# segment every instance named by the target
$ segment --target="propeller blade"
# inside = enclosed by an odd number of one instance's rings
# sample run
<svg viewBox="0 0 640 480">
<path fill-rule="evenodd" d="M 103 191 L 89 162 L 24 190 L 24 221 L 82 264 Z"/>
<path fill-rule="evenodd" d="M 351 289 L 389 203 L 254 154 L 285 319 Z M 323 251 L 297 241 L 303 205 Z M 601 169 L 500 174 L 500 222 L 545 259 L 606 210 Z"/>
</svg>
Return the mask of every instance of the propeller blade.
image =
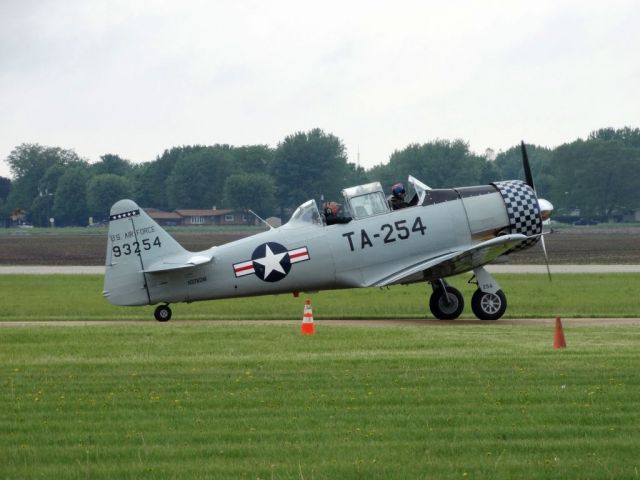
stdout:
<svg viewBox="0 0 640 480">
<path fill-rule="evenodd" d="M 526 182 L 535 192 L 535 188 L 532 174 L 527 152 L 524 141 L 521 141 L 521 149 L 523 166 Z M 553 205 L 549 201 L 542 199 L 538 199 L 541 216 L 541 220 L 544 221 L 548 219 L 553 209 Z M 543 234 L 541 237 L 541 243 L 545 259 L 545 263 L 550 283 L 552 280 L 547 251 L 544 236 Z"/>
<path fill-rule="evenodd" d="M 541 243 L 545 259 L 546 267 L 548 275 L 549 281 L 551 282 L 552 280 L 548 256 L 545 242 L 544 235 L 542 235 L 541 238 Z"/>
<path fill-rule="evenodd" d="M 521 141 L 521 148 L 523 164 L 523 167 L 525 175 L 526 182 L 535 192 L 535 188 L 532 175 L 526 148 L 524 141 Z"/>
</svg>

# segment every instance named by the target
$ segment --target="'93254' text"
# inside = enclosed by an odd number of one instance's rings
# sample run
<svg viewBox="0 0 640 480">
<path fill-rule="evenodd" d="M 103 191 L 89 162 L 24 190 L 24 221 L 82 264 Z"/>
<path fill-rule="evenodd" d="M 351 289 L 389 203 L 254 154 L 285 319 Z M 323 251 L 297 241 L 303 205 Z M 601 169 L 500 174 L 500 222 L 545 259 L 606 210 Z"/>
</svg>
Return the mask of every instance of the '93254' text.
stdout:
<svg viewBox="0 0 640 480">
<path fill-rule="evenodd" d="M 147 239 L 143 239 L 141 242 L 135 241 L 128 243 L 123 243 L 120 245 L 114 245 L 112 248 L 112 252 L 114 257 L 119 257 L 123 255 L 127 256 L 132 254 L 136 255 L 140 255 L 141 251 L 148 251 L 153 248 L 157 248 L 161 247 L 161 243 L 160 238 L 156 236 L 154 240 Z"/>
</svg>

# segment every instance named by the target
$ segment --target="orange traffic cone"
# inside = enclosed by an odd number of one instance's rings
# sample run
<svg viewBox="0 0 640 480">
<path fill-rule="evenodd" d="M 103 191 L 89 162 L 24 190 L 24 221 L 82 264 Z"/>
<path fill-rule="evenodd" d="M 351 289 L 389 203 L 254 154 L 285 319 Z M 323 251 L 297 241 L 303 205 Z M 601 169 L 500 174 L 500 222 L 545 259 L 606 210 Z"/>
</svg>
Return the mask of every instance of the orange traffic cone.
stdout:
<svg viewBox="0 0 640 480">
<path fill-rule="evenodd" d="M 301 328 L 301 333 L 307 335 L 314 335 L 315 331 L 314 321 L 312 312 L 311 301 L 307 299 L 304 306 L 303 318 Z"/>
<path fill-rule="evenodd" d="M 561 322 L 560 317 L 556 317 L 555 327 L 554 344 L 554 349 L 566 348 L 566 343 L 563 331 L 562 323 Z"/>
</svg>

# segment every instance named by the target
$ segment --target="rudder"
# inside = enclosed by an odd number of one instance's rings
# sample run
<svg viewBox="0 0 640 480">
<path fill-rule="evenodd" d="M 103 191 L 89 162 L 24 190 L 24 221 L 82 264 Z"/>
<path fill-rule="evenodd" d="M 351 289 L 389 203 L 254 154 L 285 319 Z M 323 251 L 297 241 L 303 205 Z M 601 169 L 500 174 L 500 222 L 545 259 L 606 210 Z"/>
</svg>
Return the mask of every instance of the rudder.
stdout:
<svg viewBox="0 0 640 480">
<path fill-rule="evenodd" d="M 119 201 L 113 205 L 110 212 L 108 238 L 106 255 L 104 289 L 103 294 L 109 302 L 115 305 L 146 305 L 151 303 L 151 298 L 149 293 L 144 271 L 153 262 L 163 257 L 176 254 L 187 253 L 185 249 L 163 229 L 142 209 L 132 200 L 125 199 Z"/>
</svg>

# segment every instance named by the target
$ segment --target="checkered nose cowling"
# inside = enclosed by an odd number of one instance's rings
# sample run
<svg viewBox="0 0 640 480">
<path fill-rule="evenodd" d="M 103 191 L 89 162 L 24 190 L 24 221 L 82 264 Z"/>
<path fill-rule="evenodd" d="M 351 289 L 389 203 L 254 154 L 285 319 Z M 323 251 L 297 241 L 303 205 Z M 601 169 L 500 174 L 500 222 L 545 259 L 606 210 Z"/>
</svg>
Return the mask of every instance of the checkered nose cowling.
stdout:
<svg viewBox="0 0 640 480">
<path fill-rule="evenodd" d="M 532 188 L 524 182 L 517 180 L 492 183 L 503 197 L 510 224 L 511 234 L 517 233 L 530 236 L 542 233 L 542 220 L 540 214 L 540 209 L 536 195 Z M 540 237 L 528 240 L 511 250 L 512 252 L 525 249 L 530 247 L 537 243 Z"/>
</svg>

